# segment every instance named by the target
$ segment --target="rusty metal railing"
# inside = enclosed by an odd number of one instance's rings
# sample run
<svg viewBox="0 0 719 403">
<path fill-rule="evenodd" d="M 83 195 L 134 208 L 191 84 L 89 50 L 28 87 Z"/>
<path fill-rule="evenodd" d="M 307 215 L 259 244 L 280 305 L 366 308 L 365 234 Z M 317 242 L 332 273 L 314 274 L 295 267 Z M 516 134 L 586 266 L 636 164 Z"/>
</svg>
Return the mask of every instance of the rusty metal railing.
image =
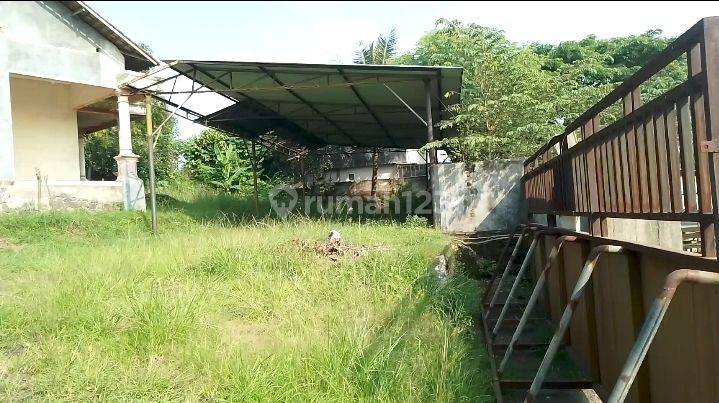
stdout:
<svg viewBox="0 0 719 403">
<path fill-rule="evenodd" d="M 492 338 L 496 337 L 499 330 L 510 307 L 516 292 L 520 283 L 524 277 L 531 260 L 534 256 L 534 252 L 536 248 L 541 236 L 547 233 L 546 231 L 536 231 L 530 246 L 517 274 L 503 305 L 494 327 L 491 333 Z M 499 284 L 495 293 L 495 297 L 500 294 L 501 290 Z"/>
<path fill-rule="evenodd" d="M 509 258 L 505 267 L 496 283 L 496 287 L 489 303 L 489 309 L 491 310 L 495 305 L 498 298 L 500 294 L 501 289 L 505 281 L 509 274 L 512 265 L 521 248 L 522 241 L 527 232 L 532 228 L 528 226 L 521 226 L 521 231 L 519 237 L 515 246 Z M 509 238 L 507 246 L 511 243 L 511 238 Z"/>
<path fill-rule="evenodd" d="M 563 133 L 553 138 L 525 161 L 523 181 L 529 212 L 535 214 L 589 216 L 592 235 L 607 235 L 606 219 L 610 217 L 695 222 L 700 224 L 703 256 L 716 256 L 719 209 L 719 192 L 716 176 L 719 165 L 719 17 L 709 17 L 701 20 L 677 39 L 649 63 L 568 126 Z M 686 63 L 688 75 L 685 81 L 649 102 L 642 103 L 641 87 L 672 63 Z M 621 104 L 624 116 L 606 125 L 601 120 L 616 104 Z"/>
<path fill-rule="evenodd" d="M 544 288 L 548 274 L 553 264 L 559 256 L 559 253 L 564 242 L 571 242 L 576 241 L 577 237 L 569 235 L 565 235 L 557 238 L 553 246 L 544 268 L 538 277 L 532 292 L 518 324 L 512 335 L 509 343 L 501 361 L 497 369 L 497 375 L 501 377 L 520 337 L 526 325 L 530 315 L 537 303 L 540 295 Z M 496 336 L 498 325 L 495 325 L 494 334 Z"/>
<path fill-rule="evenodd" d="M 662 291 L 653 304 L 645 319 L 636 341 L 631 350 L 625 364 L 609 398 L 607 403 L 619 403 L 625 400 L 635 378 L 668 309 L 672 299 L 678 287 L 684 282 L 690 282 L 700 284 L 719 285 L 719 273 L 685 269 L 680 269 L 669 274 L 666 278 Z"/>
<path fill-rule="evenodd" d="M 651 360 L 653 364 L 651 371 L 639 371 L 676 288 L 681 281 L 719 283 L 719 261 L 687 253 L 596 236 L 555 227 L 531 225 L 525 230 L 540 239 L 553 239 L 553 245 L 546 258 L 537 257 L 543 264 L 542 271 L 535 276 L 536 282 L 519 321 L 495 318 L 484 304 L 482 324 L 493 370 L 493 385 L 499 402 L 503 401 L 503 394 L 511 390 L 528 389 L 526 402 L 539 397 L 538 392 L 545 387 L 550 394 L 562 389 L 593 389 L 604 398 L 614 402 L 622 402 L 636 377 L 636 400 L 642 402 L 677 400 L 677 396 L 663 389 L 663 379 L 676 368 L 687 368 L 700 359 L 708 379 L 719 372 L 712 358 L 706 356 L 719 342 L 712 334 L 696 334 L 704 339 L 700 356 L 673 355 L 671 360 L 665 356 L 677 352 L 665 350 L 668 336 L 672 343 L 688 343 L 696 329 L 679 329 L 675 327 L 684 320 L 671 315 L 665 325 L 674 327 L 657 347 Z M 559 320 L 549 344 L 535 338 L 554 322 L 528 320 L 542 297 L 546 297 L 544 308 L 550 309 L 550 318 Z M 515 364 L 526 362 L 527 354 L 512 357 L 516 350 L 532 350 L 538 348 L 547 349 L 541 362 L 529 380 Z M 580 372 L 569 375 L 560 369 L 566 362 L 551 366 L 560 349 L 568 354 L 561 358 L 576 357 Z M 495 287 L 500 277 L 499 272 L 488 289 L 487 297 L 496 295 L 500 289 L 505 292 L 495 302 L 505 307 L 513 300 L 513 291 L 506 295 L 507 284 L 502 288 Z M 689 376 L 684 381 L 701 390 L 686 401 L 704 401 L 712 388 Z M 664 290 L 653 306 L 644 308 L 643 293 L 658 289 L 656 284 L 664 284 Z M 620 319 L 608 319 L 612 308 L 598 308 L 609 301 L 616 307 L 626 306 L 627 315 Z M 622 257 L 595 271 L 603 253 L 621 253 Z M 509 342 L 497 335 L 497 322 L 503 323 L 502 329 L 513 329 Z M 629 337 L 620 343 L 627 348 L 607 345 L 607 341 L 619 334 Z M 693 290 L 689 300 L 700 298 L 712 305 L 717 301 Z M 561 318 L 556 318 L 551 308 L 557 304 L 564 307 Z M 546 253 L 540 242 L 529 255 Z M 680 270 L 665 278 L 674 267 L 692 267 L 697 270 Z M 579 327 L 569 338 L 570 323 Z M 528 340 L 519 341 L 523 332 L 530 333 Z M 629 331 L 618 331 L 616 326 L 621 323 Z M 688 339 L 677 339 L 679 335 L 686 331 Z M 616 325 L 608 327 L 599 325 L 608 321 Z M 703 317 L 697 312 L 697 317 L 711 322 L 711 317 Z M 512 240 L 507 242 L 505 254 L 509 252 Z M 690 309 L 683 300 L 682 310 Z M 571 291 L 571 298 L 564 294 L 564 290 Z M 567 279 L 576 274 L 571 284 Z M 586 303 L 579 309 L 581 299 Z M 548 377 L 550 367 L 555 371 Z M 549 277 L 557 276 L 550 284 Z M 713 341 L 707 341 L 706 337 L 714 337 Z M 516 269 L 511 272 L 521 277 Z M 614 288 L 624 290 L 617 293 Z"/>
<path fill-rule="evenodd" d="M 620 246 L 612 245 L 602 245 L 594 248 L 590 253 L 581 272 L 568 303 L 560 320 L 559 325 L 551 340 L 543 359 L 525 398 L 525 403 L 530 403 L 534 401 L 548 373 L 554 357 L 558 351 L 561 343 L 569 326 L 576 307 L 583 295 L 585 289 L 591 278 L 600 256 L 606 253 L 620 253 L 625 250 Z"/>
</svg>

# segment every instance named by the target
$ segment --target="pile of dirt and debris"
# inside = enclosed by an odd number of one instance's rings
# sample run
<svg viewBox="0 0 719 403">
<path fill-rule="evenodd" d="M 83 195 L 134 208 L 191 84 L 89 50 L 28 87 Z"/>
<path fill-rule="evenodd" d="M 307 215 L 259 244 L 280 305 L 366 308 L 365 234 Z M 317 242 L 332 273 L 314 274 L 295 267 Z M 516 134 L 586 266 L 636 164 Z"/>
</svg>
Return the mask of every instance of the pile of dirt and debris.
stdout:
<svg viewBox="0 0 719 403">
<path fill-rule="evenodd" d="M 368 252 L 369 248 L 365 246 L 352 246 L 343 241 L 339 232 L 332 229 L 326 241 L 322 242 L 318 241 L 298 239 L 294 239 L 292 243 L 301 250 L 306 251 L 312 251 L 333 261 L 337 261 L 343 257 L 347 257 L 356 258 L 364 255 Z"/>
<path fill-rule="evenodd" d="M 17 251 L 21 249 L 21 247 L 4 238 L 0 238 L 0 251 Z"/>
</svg>

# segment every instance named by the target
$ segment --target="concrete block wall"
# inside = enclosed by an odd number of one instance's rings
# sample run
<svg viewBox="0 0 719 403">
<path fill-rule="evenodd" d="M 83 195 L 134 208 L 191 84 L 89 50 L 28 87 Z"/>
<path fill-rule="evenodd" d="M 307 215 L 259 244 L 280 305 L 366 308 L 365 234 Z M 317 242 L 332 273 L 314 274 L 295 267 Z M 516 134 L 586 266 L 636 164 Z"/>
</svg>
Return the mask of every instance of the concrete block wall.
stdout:
<svg viewBox="0 0 719 403">
<path fill-rule="evenodd" d="M 435 226 L 448 233 L 464 233 L 480 231 L 506 231 L 525 221 L 527 216 L 520 180 L 523 173 L 523 161 L 513 160 L 494 160 L 467 164 L 463 163 L 439 164 L 432 167 L 431 176 Z"/>
</svg>

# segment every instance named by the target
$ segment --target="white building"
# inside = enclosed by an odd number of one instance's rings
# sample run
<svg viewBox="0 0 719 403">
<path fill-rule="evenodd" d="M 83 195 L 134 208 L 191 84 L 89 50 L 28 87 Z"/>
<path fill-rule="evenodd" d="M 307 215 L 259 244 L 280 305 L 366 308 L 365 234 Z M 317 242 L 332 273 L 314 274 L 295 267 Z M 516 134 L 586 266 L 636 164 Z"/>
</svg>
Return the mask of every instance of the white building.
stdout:
<svg viewBox="0 0 719 403">
<path fill-rule="evenodd" d="M 144 188 L 136 173 L 137 156 L 133 152 L 130 139 L 130 119 L 133 100 L 118 90 L 121 83 L 158 63 L 155 59 L 112 26 L 82 2 L 71 1 L 31 2 L 0 1 L 0 212 L 34 209 L 60 208 L 64 209 L 83 208 L 93 209 L 118 207 L 145 210 Z M 119 126 L 118 176 L 116 181 L 100 182 L 84 180 L 84 166 L 83 135 L 112 126 Z"/>
<path fill-rule="evenodd" d="M 366 195 L 371 194 L 371 185 L 373 169 L 372 152 L 360 152 L 349 150 L 335 150 L 331 156 L 325 156 L 330 162 L 331 168 L 324 170 L 320 176 L 314 175 L 308 175 L 305 179 L 307 184 L 310 188 L 321 184 L 332 186 L 335 194 Z M 382 149 L 379 154 L 377 176 L 377 193 L 381 195 L 391 193 L 398 190 L 398 188 L 409 183 L 416 188 L 427 189 L 427 166 L 424 154 L 415 149 L 397 150 Z M 438 161 L 443 162 L 448 159 L 445 151 L 438 150 Z"/>
</svg>

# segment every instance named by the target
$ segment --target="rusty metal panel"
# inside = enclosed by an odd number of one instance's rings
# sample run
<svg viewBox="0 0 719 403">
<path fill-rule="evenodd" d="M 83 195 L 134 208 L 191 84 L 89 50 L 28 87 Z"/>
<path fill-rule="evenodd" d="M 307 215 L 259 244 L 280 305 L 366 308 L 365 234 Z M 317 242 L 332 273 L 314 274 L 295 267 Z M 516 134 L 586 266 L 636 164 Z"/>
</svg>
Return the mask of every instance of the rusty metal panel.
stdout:
<svg viewBox="0 0 719 403">
<path fill-rule="evenodd" d="M 536 179 L 536 192 L 527 194 L 531 213 L 578 215 L 588 217 L 591 234 L 608 236 L 607 217 L 657 220 L 692 221 L 700 224 L 703 256 L 716 256 L 715 222 L 719 222 L 719 212 L 712 204 L 719 204 L 719 188 L 714 177 L 719 170 L 719 139 L 712 137 L 712 130 L 719 131 L 719 83 L 719 75 L 708 72 L 719 71 L 719 19 L 711 17 L 701 20 L 676 40 L 664 51 L 569 125 L 562 134 L 554 137 L 525 161 L 525 180 Z M 689 75 L 685 81 L 646 103 L 641 100 L 641 86 L 671 63 L 684 61 L 684 54 L 687 58 Z M 620 101 L 623 107 L 623 116 L 605 126 L 600 125 L 600 117 Z M 575 135 L 578 129 L 581 133 L 581 141 L 569 148 L 568 138 Z"/>
<path fill-rule="evenodd" d="M 646 144 L 645 139 L 644 125 L 640 123 L 634 127 L 636 135 L 637 158 L 639 169 L 640 198 L 641 202 L 641 212 L 646 213 L 651 212 L 651 206 L 649 188 L 649 180 L 648 176 Z"/>
<path fill-rule="evenodd" d="M 663 111 L 654 115 L 655 137 L 657 158 L 658 168 L 657 166 L 660 194 L 660 212 L 671 212 L 671 191 L 669 179 L 669 151 L 667 147 L 667 140 L 666 125 Z"/>
<path fill-rule="evenodd" d="M 644 125 L 645 141 L 648 173 L 649 187 L 650 211 L 654 213 L 660 212 L 660 193 L 657 162 L 657 154 L 654 121 L 650 116 Z"/>
<path fill-rule="evenodd" d="M 566 286 L 566 274 L 564 269 L 566 256 L 565 255 L 565 248 L 577 247 L 573 244 L 567 242 L 560 251 L 560 256 L 557 258 L 549 272 L 547 280 L 547 292 L 548 294 L 546 306 L 548 309 L 549 316 L 553 323 L 558 324 L 560 318 L 563 310 L 566 305 L 568 297 L 568 292 Z M 546 252 L 547 257 L 549 253 L 550 245 Z"/>
<path fill-rule="evenodd" d="M 623 170 L 621 162 L 621 157 L 619 143 L 620 145 L 620 137 L 615 137 L 611 142 L 610 149 L 612 151 L 614 178 L 614 185 L 616 204 L 616 211 L 622 213 L 626 212 L 624 205 L 624 190 L 622 174 L 623 174 Z"/>
<path fill-rule="evenodd" d="M 683 97 L 677 102 L 679 138 L 681 143 L 680 154 L 683 174 L 682 179 L 684 194 L 683 193 L 685 212 L 693 213 L 698 211 L 698 199 L 696 185 L 696 173 L 694 149 L 693 142 L 694 142 L 691 118 L 690 106 L 688 97 Z"/>
<path fill-rule="evenodd" d="M 595 296 L 596 316 L 598 333 L 597 338 L 601 377 L 597 390 L 601 398 L 606 399 L 622 369 L 625 359 L 631 348 L 642 323 L 643 313 L 643 305 L 640 298 L 638 306 L 632 303 L 634 293 L 641 290 L 640 276 L 638 276 L 640 269 L 634 256 L 618 254 L 616 255 L 606 255 L 599 264 L 595 276 Z M 632 402 L 647 401 L 648 395 L 645 391 L 640 401 L 640 390 L 635 387 L 630 394 L 627 400 Z"/>
<path fill-rule="evenodd" d="M 696 386 L 702 399 L 716 399 L 719 394 L 719 366 L 717 362 L 719 355 L 719 311 L 719 288 L 710 286 L 697 284 L 691 286 L 693 312 L 695 332 L 695 338 L 692 342 L 696 347 L 698 353 Z"/>
<path fill-rule="evenodd" d="M 631 192 L 629 174 L 629 165 L 627 147 L 627 134 L 625 130 L 623 130 L 621 136 L 617 139 L 618 147 L 617 153 L 619 156 L 619 163 L 621 167 L 621 171 L 619 171 L 620 179 L 622 184 L 621 191 L 622 195 L 621 204 L 623 213 L 627 213 L 632 211 Z"/>
<path fill-rule="evenodd" d="M 561 234 L 575 237 L 576 241 L 566 243 L 547 280 L 545 300 L 549 315 L 556 321 L 566 305 L 568 294 L 574 287 L 591 245 L 613 245 L 621 247 L 623 255 L 606 255 L 600 260 L 591 284 L 578 304 L 565 341 L 569 347 L 570 357 L 591 373 L 593 386 L 601 398 L 606 399 L 621 371 L 653 300 L 662 293 L 667 275 L 679 268 L 689 268 L 719 272 L 719 263 L 715 260 L 622 241 L 599 238 L 571 231 L 543 226 L 533 226 L 547 234 L 534 259 L 534 268 L 543 267 L 556 236 Z M 679 288 L 645 361 L 635 378 L 627 402 L 696 402 L 713 401 L 719 393 L 719 327 L 719 288 L 687 284 Z M 518 381 L 526 387 L 528 380 L 499 379 L 500 389 Z M 561 383 L 561 387 L 568 388 L 577 387 L 575 383 Z M 488 348 L 494 352 L 491 339 Z"/>
<path fill-rule="evenodd" d="M 590 369 L 596 369 L 594 364 L 597 358 L 594 354 L 595 346 L 592 342 L 593 337 L 589 323 L 589 319 L 594 316 L 588 314 L 589 306 L 588 301 L 592 299 L 588 297 L 592 292 L 590 284 L 585 292 L 585 298 L 582 298 L 577 306 L 569 328 L 569 342 L 576 357 L 582 367 Z M 589 243 L 579 242 L 575 244 L 566 245 L 563 257 L 563 261 L 565 276 L 565 283 L 564 288 L 567 295 L 571 294 L 575 284 L 576 284 L 585 261 L 589 252 Z"/>
<path fill-rule="evenodd" d="M 666 125 L 666 140 L 668 151 L 668 160 L 670 173 L 668 177 L 671 195 L 671 210 L 675 213 L 680 213 L 684 211 L 683 205 L 681 179 L 680 144 L 678 134 L 678 127 L 677 112 L 673 104 L 671 108 L 664 116 Z"/>
</svg>

